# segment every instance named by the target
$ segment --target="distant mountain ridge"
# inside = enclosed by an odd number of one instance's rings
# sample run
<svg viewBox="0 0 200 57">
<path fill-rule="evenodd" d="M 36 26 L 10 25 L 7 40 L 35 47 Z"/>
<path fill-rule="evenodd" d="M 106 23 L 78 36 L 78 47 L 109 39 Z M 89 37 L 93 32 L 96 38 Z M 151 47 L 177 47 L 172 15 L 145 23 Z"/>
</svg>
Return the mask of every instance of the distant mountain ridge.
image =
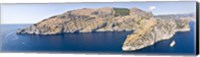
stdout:
<svg viewBox="0 0 200 57">
<path fill-rule="evenodd" d="M 189 19 L 187 18 L 195 19 L 196 15 L 195 17 L 195 13 L 189 13 L 185 14 L 170 14 L 160 15 L 156 15 L 155 18 L 162 19 L 177 19 L 185 18 Z"/>
</svg>

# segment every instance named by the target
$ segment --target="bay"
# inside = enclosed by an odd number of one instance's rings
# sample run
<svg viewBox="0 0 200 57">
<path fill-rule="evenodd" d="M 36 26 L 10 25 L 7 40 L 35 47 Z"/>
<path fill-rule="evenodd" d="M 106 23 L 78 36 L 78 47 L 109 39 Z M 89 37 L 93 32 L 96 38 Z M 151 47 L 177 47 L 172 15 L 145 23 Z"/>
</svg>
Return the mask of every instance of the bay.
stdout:
<svg viewBox="0 0 200 57">
<path fill-rule="evenodd" d="M 108 53 L 127 54 L 195 54 L 195 33 L 196 29 L 195 28 L 196 24 L 195 22 L 191 22 L 190 25 L 191 30 L 188 32 L 177 32 L 171 39 L 158 42 L 153 45 L 139 50 L 128 52 L 123 52 L 121 48 L 122 48 L 123 43 L 125 40 L 127 35 L 131 33 L 132 33 L 132 31 L 128 32 L 123 32 L 125 31 L 119 32 L 104 32 L 84 33 L 80 33 L 68 34 L 68 33 L 56 35 L 50 35 L 46 36 L 38 35 L 18 35 L 16 34 L 16 30 L 20 28 L 24 28 L 29 26 L 32 24 L 1 24 L 1 52 L 53 52 L 72 53 Z M 177 44 L 173 47 L 168 46 L 170 45 L 170 43 L 174 40 L 176 43 Z"/>
</svg>

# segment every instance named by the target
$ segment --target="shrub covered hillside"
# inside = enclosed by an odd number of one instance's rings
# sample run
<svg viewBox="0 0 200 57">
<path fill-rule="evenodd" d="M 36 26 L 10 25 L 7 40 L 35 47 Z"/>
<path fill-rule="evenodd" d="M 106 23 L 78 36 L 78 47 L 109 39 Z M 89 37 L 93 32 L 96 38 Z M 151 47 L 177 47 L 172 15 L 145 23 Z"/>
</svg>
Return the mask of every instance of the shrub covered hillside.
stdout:
<svg viewBox="0 0 200 57">
<path fill-rule="evenodd" d="M 122 16 L 129 15 L 130 10 L 126 8 L 113 8 L 115 12 L 115 16 Z"/>
</svg>

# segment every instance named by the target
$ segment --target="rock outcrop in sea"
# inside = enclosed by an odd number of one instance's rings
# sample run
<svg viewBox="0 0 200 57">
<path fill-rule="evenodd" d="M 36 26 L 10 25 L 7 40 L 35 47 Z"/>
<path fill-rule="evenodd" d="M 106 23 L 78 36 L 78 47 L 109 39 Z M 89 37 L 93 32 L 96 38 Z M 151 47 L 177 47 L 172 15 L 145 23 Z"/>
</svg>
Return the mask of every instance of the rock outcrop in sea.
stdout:
<svg viewBox="0 0 200 57">
<path fill-rule="evenodd" d="M 147 12 L 137 8 L 129 8 L 131 9 L 123 8 L 117 8 L 106 7 L 102 8 L 87 8 L 79 9 L 68 11 L 62 14 L 56 15 L 43 20 L 29 27 L 22 29 L 17 30 L 17 34 L 25 34 L 44 35 L 49 35 L 65 33 L 88 33 L 93 32 L 118 31 L 135 31 L 131 34 L 129 34 L 124 42 L 122 49 L 124 51 L 131 51 L 141 49 L 148 46 L 152 45 L 157 42 L 163 40 L 170 39 L 176 32 L 181 31 L 188 31 L 190 30 L 189 25 L 189 20 L 187 19 L 169 19 L 155 18 L 153 14 L 151 12 Z"/>
</svg>

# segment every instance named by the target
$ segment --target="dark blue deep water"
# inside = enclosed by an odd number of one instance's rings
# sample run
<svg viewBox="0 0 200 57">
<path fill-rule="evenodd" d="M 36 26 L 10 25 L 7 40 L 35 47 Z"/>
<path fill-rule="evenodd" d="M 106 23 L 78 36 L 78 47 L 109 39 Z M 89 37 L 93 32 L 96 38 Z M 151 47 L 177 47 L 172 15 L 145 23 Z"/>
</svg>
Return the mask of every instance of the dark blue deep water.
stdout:
<svg viewBox="0 0 200 57">
<path fill-rule="evenodd" d="M 195 54 L 195 30 L 195 22 L 191 22 L 190 25 L 191 30 L 188 32 L 177 32 L 172 38 L 168 40 L 164 40 L 156 43 L 155 45 L 147 47 L 146 48 L 130 52 L 123 52 L 121 48 L 126 38 L 126 34 L 127 35 L 133 32 L 104 32 L 84 33 L 78 33 L 70 34 L 50 35 L 46 36 L 30 35 L 18 35 L 16 34 L 16 30 L 19 28 L 24 28 L 30 26 L 28 25 L 23 25 L 11 24 L 13 25 L 7 24 L 2 24 L 1 27 L 1 39 L 0 43 L 1 43 L 0 49 L 1 47 L 1 52 L 61 52 L 68 53 L 72 52 L 89 53 L 112 53 L 139 54 Z M 175 40 L 176 44 L 173 48 L 169 46 L 171 41 L 172 41 Z"/>
</svg>

